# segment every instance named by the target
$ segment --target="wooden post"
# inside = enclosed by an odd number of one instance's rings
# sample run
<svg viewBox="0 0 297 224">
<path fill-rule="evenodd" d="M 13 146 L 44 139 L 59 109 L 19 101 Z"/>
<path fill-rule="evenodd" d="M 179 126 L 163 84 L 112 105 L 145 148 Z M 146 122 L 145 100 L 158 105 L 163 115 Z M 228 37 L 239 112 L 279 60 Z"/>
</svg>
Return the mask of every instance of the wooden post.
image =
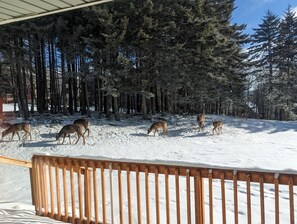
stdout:
<svg viewBox="0 0 297 224">
<path fill-rule="evenodd" d="M 58 164 L 57 160 L 53 160 L 56 162 L 54 162 L 55 168 L 56 185 L 56 193 L 57 199 L 56 197 L 57 203 L 58 212 L 57 216 L 58 220 L 62 221 L 61 220 L 61 205 L 60 188 L 60 182 L 59 167 L 58 168 L 59 162 Z"/>
<path fill-rule="evenodd" d="M 71 193 L 71 197 L 72 213 L 72 222 L 73 224 L 75 223 L 76 215 L 75 201 L 75 197 L 74 182 L 74 178 L 73 165 L 74 164 L 70 163 L 70 177 Z"/>
<path fill-rule="evenodd" d="M 83 198 L 82 200 L 83 196 L 82 190 L 81 177 L 81 169 L 79 163 L 78 166 L 77 180 L 78 184 L 78 191 L 79 207 L 79 217 L 81 224 L 84 218 L 83 211 Z M 86 176 L 86 172 L 85 170 L 85 174 Z"/>
<path fill-rule="evenodd" d="M 90 223 L 91 217 L 91 188 L 90 184 L 91 178 L 90 171 L 86 160 L 84 170 L 85 168 L 84 177 L 84 202 L 85 216 L 87 219 L 87 223 Z"/>
<path fill-rule="evenodd" d="M 121 171 L 121 167 L 119 164 L 118 169 L 118 189 L 119 193 L 118 191 L 119 195 L 119 212 L 120 220 L 120 224 L 123 224 L 123 204 L 122 189 L 122 178 Z"/>
<path fill-rule="evenodd" d="M 100 164 L 101 174 L 101 180 L 102 196 L 102 204 L 103 220 L 103 224 L 106 224 L 107 223 L 106 214 L 106 200 L 105 181 L 104 168 L 103 164 Z"/>
<path fill-rule="evenodd" d="M 177 220 L 177 224 L 180 224 L 181 222 L 180 207 L 180 195 L 179 180 L 179 172 L 177 167 L 175 170 L 175 180 L 176 196 L 176 210 Z"/>
<path fill-rule="evenodd" d="M 276 175 L 274 180 L 275 196 L 275 224 L 279 224 L 279 188 L 278 175 Z"/>
<path fill-rule="evenodd" d="M 149 194 L 149 180 L 148 167 L 146 167 L 145 170 L 145 187 L 146 203 L 146 212 L 147 224 L 151 223 L 150 222 L 150 206 L 149 199 L 150 201 Z"/>
<path fill-rule="evenodd" d="M 63 167 L 63 174 L 62 172 L 63 178 L 63 188 L 64 202 L 64 206 L 65 220 L 63 221 L 68 222 L 68 195 L 67 186 L 66 171 L 66 165 L 64 162 Z"/>
<path fill-rule="evenodd" d="M 259 179 L 260 185 L 260 197 L 261 213 L 261 224 L 265 224 L 265 204 L 264 189 L 264 182 L 262 174 Z"/>
<path fill-rule="evenodd" d="M 94 205 L 95 223 L 97 224 L 99 221 L 99 217 L 98 208 L 99 210 L 98 201 L 98 195 L 97 182 L 97 178 L 96 167 L 94 163 L 93 170 L 93 182 L 94 198 Z"/>
<path fill-rule="evenodd" d="M 130 168 L 128 165 L 127 170 L 127 191 L 128 207 L 128 216 L 129 224 L 132 224 L 132 211 L 131 196 L 131 185 L 130 172 Z"/>
<path fill-rule="evenodd" d="M 170 201 L 169 186 L 169 179 L 168 168 L 165 168 L 165 190 L 166 200 L 165 198 L 166 202 L 166 214 L 167 224 L 170 224 Z"/>
<path fill-rule="evenodd" d="M 213 220 L 214 222 L 213 217 L 213 193 L 212 178 L 212 170 L 209 170 L 208 178 L 209 186 L 209 216 L 210 224 L 213 224 Z"/>
<path fill-rule="evenodd" d="M 250 175 L 248 174 L 246 178 L 246 182 L 247 194 L 247 223 L 250 224 L 251 224 L 252 220 L 251 219 L 251 196 L 250 181 Z"/>
<path fill-rule="evenodd" d="M 160 224 L 160 211 L 159 196 L 159 177 L 158 168 L 156 165 L 155 170 L 155 193 L 156 209 L 156 224 Z"/>
<path fill-rule="evenodd" d="M 141 224 L 141 213 L 142 215 L 141 208 L 141 201 L 140 186 L 139 168 L 140 167 L 136 166 L 136 183 L 137 199 L 137 204 L 138 220 L 138 224 Z"/>
<path fill-rule="evenodd" d="M 50 218 L 54 218 L 55 211 L 54 210 L 54 199 L 53 186 L 52 167 L 51 163 L 51 159 L 49 159 L 48 162 L 49 179 L 50 189 L 50 206 L 51 210 L 50 213 Z"/>
<path fill-rule="evenodd" d="M 237 179 L 237 174 L 235 170 L 233 173 L 233 183 L 234 199 L 234 223 L 237 224 L 238 224 L 238 194 Z"/>
<path fill-rule="evenodd" d="M 222 218 L 223 222 L 221 223 L 226 224 L 226 203 L 225 188 L 225 184 L 224 173 L 222 173 L 221 176 L 221 190 L 222 206 Z"/>
<path fill-rule="evenodd" d="M 293 177 L 290 177 L 289 180 L 289 190 L 290 206 L 290 224 L 294 224 L 295 223 L 294 220 L 294 198 Z"/>
<path fill-rule="evenodd" d="M 186 171 L 186 184 L 187 200 L 187 218 L 188 222 L 186 223 L 191 224 L 191 194 L 190 175 L 190 171 L 188 168 Z"/>
</svg>

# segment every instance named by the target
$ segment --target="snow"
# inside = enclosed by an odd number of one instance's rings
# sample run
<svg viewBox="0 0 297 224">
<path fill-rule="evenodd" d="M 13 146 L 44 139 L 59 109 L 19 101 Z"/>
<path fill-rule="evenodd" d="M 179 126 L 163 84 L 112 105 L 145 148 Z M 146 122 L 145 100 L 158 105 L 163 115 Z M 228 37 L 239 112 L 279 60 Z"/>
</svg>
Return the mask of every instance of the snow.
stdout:
<svg viewBox="0 0 297 224">
<path fill-rule="evenodd" d="M 195 116 L 183 116 L 171 115 L 165 116 L 168 122 L 169 136 L 161 135 L 147 135 L 147 129 L 152 124 L 152 120 L 144 120 L 137 116 L 118 121 L 96 118 L 94 113 L 94 117 L 90 119 L 90 136 L 86 138 L 86 146 L 80 140 L 77 145 L 70 145 L 67 138 L 62 146 L 62 139 L 56 142 L 55 137 L 63 125 L 72 123 L 77 116 L 68 117 L 56 116 L 33 116 L 31 122 L 32 141 L 26 140 L 18 141 L 17 136 L 10 142 L 11 136 L 6 136 L 0 143 L 0 155 L 30 161 L 33 154 L 50 154 L 77 157 L 91 157 L 129 161 L 135 161 L 187 165 L 203 167 L 221 167 L 244 170 L 265 170 L 277 173 L 286 172 L 297 174 L 297 165 L 296 160 L 297 150 L 296 146 L 297 128 L 297 122 L 285 122 L 250 119 L 246 119 L 206 114 L 206 126 L 204 131 L 199 133 Z M 60 223 L 56 221 L 34 215 L 34 208 L 31 204 L 31 199 L 29 177 L 27 168 L 18 167 L 0 164 L 0 173 L 2 180 L 0 184 L 0 223 Z M 266 223 L 274 223 L 274 205 L 273 192 L 268 185 L 265 189 Z M 239 187 L 240 209 L 240 223 L 246 223 L 246 195 L 241 193 L 241 188 L 245 188 L 245 183 L 240 183 Z M 282 223 L 289 223 L 289 199 L 281 195 L 280 205 L 283 209 L 280 216 Z M 220 183 L 214 183 L 214 208 L 215 212 L 219 212 L 221 208 L 220 195 Z M 222 120 L 224 124 L 222 135 L 213 135 L 211 123 L 216 120 Z M 227 206 L 227 223 L 233 223 L 233 206 Z M 253 200 L 258 198 L 260 193 L 257 187 L 252 185 L 254 191 Z M 232 185 L 226 185 L 227 197 L 232 197 Z M 15 117 L 7 116 L 5 121 L 14 122 L 21 121 Z M 288 187 L 281 188 L 281 193 L 288 193 Z M 260 217 L 253 216 L 253 221 L 258 224 Z M 215 223 L 221 222 L 221 217 L 215 217 Z M 3 108 L 7 111 L 12 110 L 8 104 Z M 1 133 L 4 128 L 0 128 Z"/>
</svg>

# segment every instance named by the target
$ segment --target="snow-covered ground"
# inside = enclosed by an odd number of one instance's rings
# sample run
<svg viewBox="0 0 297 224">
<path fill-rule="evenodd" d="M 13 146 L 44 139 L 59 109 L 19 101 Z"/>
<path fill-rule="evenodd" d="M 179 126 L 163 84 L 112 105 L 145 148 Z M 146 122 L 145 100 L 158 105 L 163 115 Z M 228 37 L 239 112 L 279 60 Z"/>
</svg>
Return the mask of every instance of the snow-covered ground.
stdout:
<svg viewBox="0 0 297 224">
<path fill-rule="evenodd" d="M 164 163 L 168 162 L 177 164 L 184 163 L 190 163 L 199 166 L 216 166 L 258 170 L 263 169 L 275 172 L 292 172 L 297 173 L 297 150 L 296 146 L 297 128 L 297 122 L 268 121 L 251 119 L 245 120 L 237 118 L 207 114 L 205 131 L 199 133 L 195 116 L 167 116 L 169 131 L 169 136 L 159 136 L 147 135 L 147 130 L 153 121 L 143 120 L 137 116 L 119 121 L 91 118 L 90 136 L 86 138 L 86 145 L 82 145 L 82 140 L 76 145 L 68 145 L 68 138 L 63 145 L 55 140 L 55 135 L 63 125 L 72 123 L 76 117 L 65 117 L 39 116 L 33 117 L 31 123 L 33 141 L 18 141 L 16 135 L 14 140 L 10 141 L 11 136 L 6 136 L 0 143 L 0 155 L 29 161 L 34 153 L 41 153 L 58 154 L 63 156 L 104 157 L 115 159 L 129 159 Z M 52 220 L 34 216 L 34 209 L 31 205 L 31 198 L 28 170 L 24 168 L 0 164 L 0 173 L 1 177 L 0 188 L 0 223 L 56 223 Z M 212 135 L 211 125 L 214 120 L 224 120 L 223 135 Z M 264 199 L 268 201 L 265 206 L 267 210 L 266 223 L 273 223 L 274 218 L 272 214 L 274 207 L 273 201 L 270 203 L 270 194 Z M 281 213 L 281 223 L 289 223 L 289 208 Z M 246 211 L 242 210 L 240 214 L 241 223 L 246 223 Z M 214 201 L 215 210 L 221 206 L 220 199 L 216 197 Z M 281 206 L 286 206 L 289 202 L 288 198 L 282 197 Z M 259 217 L 253 217 L 253 223 L 260 223 Z M 19 120 L 12 117 L 7 117 L 11 123 Z M 227 215 L 232 215 L 232 207 L 228 207 Z M 220 217 L 215 217 L 215 223 L 220 223 Z M 228 222 L 233 223 L 233 216 Z M 257 191 L 254 196 L 260 195 Z M 247 197 L 242 194 L 238 197 Z M 4 128 L 0 128 L 1 133 Z"/>
</svg>

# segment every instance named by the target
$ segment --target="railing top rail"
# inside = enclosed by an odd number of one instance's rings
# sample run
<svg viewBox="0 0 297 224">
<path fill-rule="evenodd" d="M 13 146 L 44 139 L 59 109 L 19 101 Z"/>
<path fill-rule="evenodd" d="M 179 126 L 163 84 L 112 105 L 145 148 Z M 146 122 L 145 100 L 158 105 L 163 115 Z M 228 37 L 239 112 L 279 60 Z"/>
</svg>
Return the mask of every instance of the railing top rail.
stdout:
<svg viewBox="0 0 297 224">
<path fill-rule="evenodd" d="M 14 165 L 25 167 L 32 168 L 32 163 L 29 161 L 21 160 L 7 157 L 3 156 L 0 156 L 0 163 Z"/>
<path fill-rule="evenodd" d="M 297 171 L 278 171 L 255 169 L 247 169 L 227 167 L 222 167 L 208 166 L 203 164 L 179 163 L 163 161 L 150 161 L 128 160 L 118 160 L 102 157 L 92 158 L 94 157 L 68 157 L 57 155 L 34 154 L 31 160 L 37 159 L 41 159 L 49 161 L 55 161 L 60 167 L 64 166 L 85 167 L 85 166 L 92 167 L 102 167 L 109 170 L 111 164 L 113 170 L 119 170 L 117 169 L 125 170 L 145 172 L 146 170 L 150 173 L 154 173 L 165 174 L 166 171 L 169 174 L 175 175 L 177 170 L 180 176 L 184 176 L 188 175 L 193 176 L 199 175 L 202 177 L 207 178 L 211 176 L 214 179 L 219 179 L 223 174 L 225 179 L 226 180 L 233 180 L 234 176 L 236 176 L 238 180 L 246 181 L 248 176 L 251 182 L 259 182 L 262 177 L 265 183 L 274 183 L 277 178 L 279 184 L 283 184 L 288 185 L 289 181 L 292 181 L 294 185 L 297 185 Z"/>
</svg>

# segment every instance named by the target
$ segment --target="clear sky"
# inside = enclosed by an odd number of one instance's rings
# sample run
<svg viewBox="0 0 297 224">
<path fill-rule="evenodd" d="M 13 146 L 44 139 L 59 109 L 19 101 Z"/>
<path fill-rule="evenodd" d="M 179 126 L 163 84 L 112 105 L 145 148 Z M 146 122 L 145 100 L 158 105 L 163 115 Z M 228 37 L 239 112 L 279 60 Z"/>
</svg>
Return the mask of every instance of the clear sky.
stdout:
<svg viewBox="0 0 297 224">
<path fill-rule="evenodd" d="M 236 23 L 241 24 L 246 24 L 247 26 L 245 32 L 245 33 L 252 34 L 253 32 L 252 28 L 257 28 L 260 23 L 262 23 L 262 19 L 263 19 L 268 9 L 281 18 L 283 14 L 288 8 L 290 5 L 294 10 L 297 14 L 297 0 L 236 0 L 235 3 L 235 7 L 237 7 L 233 13 L 232 23 Z"/>
</svg>

